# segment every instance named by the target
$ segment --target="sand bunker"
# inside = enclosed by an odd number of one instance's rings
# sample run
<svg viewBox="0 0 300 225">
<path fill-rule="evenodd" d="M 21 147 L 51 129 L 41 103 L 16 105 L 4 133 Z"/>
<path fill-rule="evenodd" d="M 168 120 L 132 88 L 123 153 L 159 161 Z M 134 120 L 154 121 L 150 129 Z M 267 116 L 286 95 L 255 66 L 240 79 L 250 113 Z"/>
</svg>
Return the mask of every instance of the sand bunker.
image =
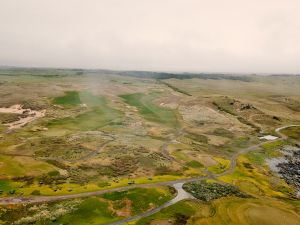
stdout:
<svg viewBox="0 0 300 225">
<path fill-rule="evenodd" d="M 275 140 L 279 138 L 278 137 L 270 135 L 268 135 L 258 138 L 261 140 L 269 140 L 267 141 L 271 140 Z"/>
<path fill-rule="evenodd" d="M 29 109 L 25 109 L 21 106 L 23 105 L 14 105 L 8 108 L 0 108 L 0 113 L 12 113 L 20 115 L 19 118 L 19 120 L 9 123 L 3 124 L 7 126 L 8 126 L 9 129 L 16 129 L 20 128 L 33 121 L 39 118 L 41 118 L 45 116 L 46 110 L 37 111 Z"/>
</svg>

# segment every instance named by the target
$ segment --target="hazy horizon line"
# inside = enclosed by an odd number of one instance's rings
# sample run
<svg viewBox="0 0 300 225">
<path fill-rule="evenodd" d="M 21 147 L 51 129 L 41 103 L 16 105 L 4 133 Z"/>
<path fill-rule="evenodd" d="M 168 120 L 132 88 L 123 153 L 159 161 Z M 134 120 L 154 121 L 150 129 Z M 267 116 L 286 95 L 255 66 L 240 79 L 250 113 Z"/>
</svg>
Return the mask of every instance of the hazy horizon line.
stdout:
<svg viewBox="0 0 300 225">
<path fill-rule="evenodd" d="M 0 65 L 0 69 L 41 69 L 66 70 L 76 70 L 97 71 L 108 71 L 115 72 L 113 71 L 120 72 L 143 72 L 152 73 L 150 72 L 157 73 L 164 73 L 185 74 L 212 74 L 237 75 L 243 75 L 248 76 L 252 75 L 265 76 L 273 75 L 292 76 L 299 76 L 300 74 L 298 73 L 276 73 L 254 72 L 228 72 L 221 71 L 217 72 L 201 71 L 191 71 L 169 70 L 153 70 L 125 69 L 120 69 L 102 68 L 94 67 L 96 68 L 88 67 L 66 67 L 36 66 L 30 66 L 8 65 Z"/>
</svg>

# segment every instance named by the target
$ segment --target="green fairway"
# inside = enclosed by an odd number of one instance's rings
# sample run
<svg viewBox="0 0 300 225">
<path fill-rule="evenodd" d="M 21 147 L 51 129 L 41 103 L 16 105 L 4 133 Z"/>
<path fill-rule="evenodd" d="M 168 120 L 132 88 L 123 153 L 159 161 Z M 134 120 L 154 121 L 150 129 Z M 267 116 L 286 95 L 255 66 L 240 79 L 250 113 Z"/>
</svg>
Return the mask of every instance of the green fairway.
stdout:
<svg viewBox="0 0 300 225">
<path fill-rule="evenodd" d="M 54 104 L 67 105 L 76 106 L 74 105 L 79 105 L 81 102 L 79 95 L 79 93 L 75 91 L 67 91 L 69 92 L 65 92 L 65 96 L 58 97 L 54 98 L 53 102 Z"/>
<path fill-rule="evenodd" d="M 145 94 L 141 93 L 136 93 L 134 94 L 122 95 L 119 97 L 123 98 L 126 103 L 137 108 L 138 109 L 140 114 L 147 120 L 158 123 L 163 124 L 165 124 L 172 127 L 177 127 L 180 125 L 177 116 L 176 112 L 173 110 L 165 108 L 158 106 L 153 103 L 154 100 L 159 97 L 158 93 Z"/>
<path fill-rule="evenodd" d="M 71 220 L 73 225 L 77 224 L 75 225 L 92 224 L 105 224 L 111 222 L 115 220 L 118 220 L 118 217 L 112 212 L 114 211 L 108 210 L 109 206 L 108 202 L 100 201 L 99 202 L 99 198 L 95 197 L 92 197 L 87 199 L 82 202 L 77 206 L 77 210 L 76 210 L 69 214 L 63 216 L 56 221 L 52 223 L 50 222 L 47 224 L 68 224 Z"/>
<path fill-rule="evenodd" d="M 80 114 L 74 117 L 67 117 L 63 118 L 55 119 L 47 123 L 49 128 L 56 128 L 66 130 L 97 130 L 97 129 L 110 124 L 113 121 L 121 119 L 123 114 L 119 111 L 110 107 L 105 97 L 99 96 L 95 96 L 87 92 L 78 93 L 76 92 L 68 92 L 65 97 L 60 98 L 60 102 L 64 104 L 69 104 L 70 102 L 75 103 L 82 102 L 80 103 L 85 104 L 89 111 Z"/>
</svg>

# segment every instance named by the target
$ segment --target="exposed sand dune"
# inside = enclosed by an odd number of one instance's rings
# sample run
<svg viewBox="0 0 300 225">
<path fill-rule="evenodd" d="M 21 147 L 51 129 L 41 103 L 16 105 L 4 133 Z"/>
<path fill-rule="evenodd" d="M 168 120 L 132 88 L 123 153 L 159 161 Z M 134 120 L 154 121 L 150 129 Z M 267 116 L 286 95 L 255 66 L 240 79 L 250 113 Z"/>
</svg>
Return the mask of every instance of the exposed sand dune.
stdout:
<svg viewBox="0 0 300 225">
<path fill-rule="evenodd" d="M 18 114 L 20 115 L 18 120 L 13 122 L 4 124 L 5 125 L 11 130 L 12 129 L 16 129 L 20 128 L 33 121 L 39 118 L 41 118 L 45 116 L 46 110 L 37 111 L 29 109 L 25 109 L 21 106 L 23 105 L 14 105 L 8 108 L 0 108 L 0 113 L 11 113 Z"/>
</svg>

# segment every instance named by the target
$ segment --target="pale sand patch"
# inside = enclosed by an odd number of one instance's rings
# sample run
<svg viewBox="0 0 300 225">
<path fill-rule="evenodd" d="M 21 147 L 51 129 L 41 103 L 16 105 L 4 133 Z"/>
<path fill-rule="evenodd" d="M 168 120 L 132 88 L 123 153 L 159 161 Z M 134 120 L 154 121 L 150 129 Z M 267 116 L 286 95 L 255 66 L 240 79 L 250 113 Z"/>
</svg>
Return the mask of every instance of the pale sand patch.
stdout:
<svg viewBox="0 0 300 225">
<path fill-rule="evenodd" d="M 208 141 L 209 144 L 219 146 L 224 144 L 228 142 L 230 139 L 223 137 L 212 135 L 205 135 L 207 136 L 209 140 Z"/>
<path fill-rule="evenodd" d="M 56 170 L 58 170 L 61 176 L 68 176 L 69 174 L 67 170 L 57 168 L 59 169 Z"/>
<path fill-rule="evenodd" d="M 268 135 L 258 138 L 261 140 L 269 140 L 267 141 L 271 140 L 275 140 L 279 138 L 278 137 L 270 135 Z"/>
<path fill-rule="evenodd" d="M 219 163 L 215 161 L 211 155 L 206 155 L 202 154 L 204 155 L 200 154 L 202 155 L 196 155 L 196 159 L 197 159 L 203 164 L 207 167 L 208 166 L 213 166 L 218 164 Z"/>
<path fill-rule="evenodd" d="M 179 109 L 179 110 L 182 115 L 184 120 L 188 122 L 198 121 L 201 122 L 212 122 L 220 124 L 226 124 L 230 123 L 230 120 L 228 118 L 214 110 L 214 109 L 205 106 L 201 106 L 195 105 L 193 106 L 188 106 L 190 107 L 182 106 Z"/>
<path fill-rule="evenodd" d="M 14 105 L 8 108 L 0 108 L 0 113 L 10 113 L 19 114 L 20 116 L 18 121 L 16 121 L 9 123 L 3 124 L 6 125 L 10 130 L 12 129 L 16 129 L 20 128 L 33 121 L 39 118 L 41 118 L 45 116 L 46 110 L 36 111 L 37 110 L 25 109 L 21 106 L 23 105 Z"/>
<path fill-rule="evenodd" d="M 168 219 L 170 220 L 164 219 L 166 220 L 154 220 L 149 224 L 154 225 L 172 225 L 173 224 L 172 220 Z"/>
<path fill-rule="evenodd" d="M 125 207 L 124 207 L 121 209 L 116 211 L 116 214 L 120 217 L 128 217 L 132 215 L 132 204 L 131 200 L 130 200 L 126 198 L 124 201 L 125 201 Z"/>
</svg>

